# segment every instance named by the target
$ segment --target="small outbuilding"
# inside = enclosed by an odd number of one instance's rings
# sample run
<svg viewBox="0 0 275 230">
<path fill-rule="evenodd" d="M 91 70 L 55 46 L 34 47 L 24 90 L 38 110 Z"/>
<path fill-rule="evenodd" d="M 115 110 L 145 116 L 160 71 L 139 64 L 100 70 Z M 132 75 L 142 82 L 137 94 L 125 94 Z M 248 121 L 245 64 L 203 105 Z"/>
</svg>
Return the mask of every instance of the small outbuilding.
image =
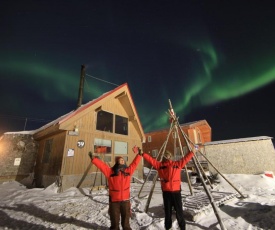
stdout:
<svg viewBox="0 0 275 230">
<path fill-rule="evenodd" d="M 263 136 L 258 137 L 244 138 L 209 142 L 204 144 L 204 151 L 206 155 L 209 160 L 221 173 L 226 174 L 258 174 L 263 173 L 266 171 L 271 171 L 275 173 L 275 152 L 271 137 Z M 209 163 L 209 169 L 210 173 L 214 175 L 217 174 L 217 170 L 215 170 Z"/>
<path fill-rule="evenodd" d="M 114 164 L 116 156 L 122 156 L 129 165 L 135 156 L 132 151 L 133 145 L 141 146 L 145 138 L 142 126 L 140 121 L 127 83 L 124 84 L 83 105 L 71 112 L 42 127 L 34 133 L 34 138 L 39 144 L 37 159 L 35 169 L 35 178 L 37 186 L 46 187 L 55 182 L 64 190 L 71 187 L 88 187 L 94 185 L 101 185 L 106 184 L 105 178 L 90 161 L 88 154 L 90 150 L 111 166 Z M 136 177 L 141 179 L 143 175 L 142 170 L 144 166 L 140 163 L 134 175 Z"/>
<path fill-rule="evenodd" d="M 180 146 L 179 144 L 178 137 L 180 140 L 184 154 L 186 154 L 189 150 L 185 139 L 182 134 L 180 130 L 176 131 L 172 128 L 171 132 L 170 132 L 171 127 L 169 128 L 153 131 L 145 134 L 146 140 L 143 144 L 143 151 L 149 154 L 154 157 L 157 157 L 165 142 L 166 144 L 166 149 L 170 151 L 173 155 L 174 160 L 177 160 L 181 158 Z M 180 125 L 181 130 L 185 133 L 189 140 L 194 144 L 201 146 L 205 143 L 211 141 L 212 135 L 211 127 L 205 119 L 197 121 L 181 124 Z M 190 160 L 189 165 L 193 169 L 193 164 Z M 200 161 L 204 162 L 204 158 L 200 157 L 199 158 Z M 150 167 L 148 163 L 144 161 L 145 166 Z"/>
</svg>

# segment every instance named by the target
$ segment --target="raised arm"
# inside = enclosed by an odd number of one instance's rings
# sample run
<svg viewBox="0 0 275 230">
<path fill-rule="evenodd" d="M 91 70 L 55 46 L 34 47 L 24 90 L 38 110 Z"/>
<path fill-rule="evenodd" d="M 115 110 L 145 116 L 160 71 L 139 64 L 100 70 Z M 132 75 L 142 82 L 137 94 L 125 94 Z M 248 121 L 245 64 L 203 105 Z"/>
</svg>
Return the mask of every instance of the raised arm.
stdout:
<svg viewBox="0 0 275 230">
<path fill-rule="evenodd" d="M 102 161 L 98 158 L 95 156 L 94 156 L 92 152 L 88 152 L 90 153 L 88 154 L 90 158 L 92 163 L 107 177 L 111 176 L 112 170 L 106 163 Z"/>
<path fill-rule="evenodd" d="M 194 155 L 195 154 L 191 151 L 183 157 L 179 162 L 180 162 L 180 167 L 182 168 L 191 160 Z"/>
</svg>

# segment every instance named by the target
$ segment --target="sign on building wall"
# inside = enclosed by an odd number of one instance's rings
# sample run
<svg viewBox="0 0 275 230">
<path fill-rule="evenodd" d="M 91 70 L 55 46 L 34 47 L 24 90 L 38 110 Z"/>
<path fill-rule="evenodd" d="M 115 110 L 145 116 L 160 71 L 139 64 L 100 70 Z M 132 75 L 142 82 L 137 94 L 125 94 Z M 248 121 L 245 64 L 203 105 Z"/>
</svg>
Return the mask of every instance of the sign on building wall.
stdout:
<svg viewBox="0 0 275 230">
<path fill-rule="evenodd" d="M 21 162 L 21 158 L 15 158 L 14 162 L 14 166 L 19 166 Z"/>
<path fill-rule="evenodd" d="M 79 140 L 77 143 L 77 147 L 82 148 L 85 146 L 85 141 L 83 140 Z"/>
<path fill-rule="evenodd" d="M 74 149 L 68 149 L 68 151 L 67 156 L 72 157 L 70 156 L 74 156 Z"/>
</svg>

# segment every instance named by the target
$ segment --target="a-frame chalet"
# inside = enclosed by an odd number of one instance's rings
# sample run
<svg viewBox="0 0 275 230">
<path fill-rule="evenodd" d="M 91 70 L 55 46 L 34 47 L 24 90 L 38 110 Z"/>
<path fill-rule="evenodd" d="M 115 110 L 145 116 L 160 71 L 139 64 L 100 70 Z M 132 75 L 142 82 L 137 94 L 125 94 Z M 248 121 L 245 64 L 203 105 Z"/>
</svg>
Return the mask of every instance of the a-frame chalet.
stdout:
<svg viewBox="0 0 275 230">
<path fill-rule="evenodd" d="M 141 146 L 145 138 L 144 132 L 140 121 L 127 83 L 124 84 L 83 105 L 77 109 L 40 128 L 34 135 L 34 139 L 39 143 L 39 147 L 35 169 L 35 178 L 37 186 L 46 187 L 56 181 L 63 190 L 72 187 L 91 187 L 95 180 L 97 186 L 106 183 L 104 176 L 96 176 L 97 168 L 91 164 L 88 152 L 91 151 L 96 154 L 108 164 L 112 167 L 116 156 L 123 156 L 128 165 L 133 160 L 134 156 L 132 149 L 133 145 Z M 138 178 L 142 178 L 142 173 L 143 165 L 140 163 L 134 176 Z"/>
</svg>

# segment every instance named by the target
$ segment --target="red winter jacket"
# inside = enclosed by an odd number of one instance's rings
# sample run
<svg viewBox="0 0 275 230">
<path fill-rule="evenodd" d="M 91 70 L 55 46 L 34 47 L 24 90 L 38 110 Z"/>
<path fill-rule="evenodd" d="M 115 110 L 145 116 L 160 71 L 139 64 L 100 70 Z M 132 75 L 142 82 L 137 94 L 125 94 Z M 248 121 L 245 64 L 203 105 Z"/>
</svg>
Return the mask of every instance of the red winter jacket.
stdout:
<svg viewBox="0 0 275 230">
<path fill-rule="evenodd" d="M 145 153 L 143 155 L 144 159 L 148 161 L 158 172 L 161 183 L 162 192 L 163 191 L 167 191 L 172 192 L 181 190 L 180 186 L 181 184 L 181 171 L 184 166 L 190 161 L 194 154 L 193 152 L 189 152 L 188 154 L 184 156 L 181 160 L 176 161 L 168 160 L 161 162 L 153 158 L 149 155 Z"/>
<path fill-rule="evenodd" d="M 92 159 L 92 163 L 98 167 L 108 180 L 109 188 L 109 195 L 112 203 L 113 202 L 117 202 L 127 200 L 131 199 L 130 198 L 130 187 L 131 177 L 139 163 L 141 159 L 141 156 L 137 154 L 133 161 L 129 166 L 129 167 L 125 168 L 124 173 L 123 173 L 119 171 L 118 175 L 115 175 L 113 169 L 111 168 L 105 163 L 97 158 Z"/>
</svg>

